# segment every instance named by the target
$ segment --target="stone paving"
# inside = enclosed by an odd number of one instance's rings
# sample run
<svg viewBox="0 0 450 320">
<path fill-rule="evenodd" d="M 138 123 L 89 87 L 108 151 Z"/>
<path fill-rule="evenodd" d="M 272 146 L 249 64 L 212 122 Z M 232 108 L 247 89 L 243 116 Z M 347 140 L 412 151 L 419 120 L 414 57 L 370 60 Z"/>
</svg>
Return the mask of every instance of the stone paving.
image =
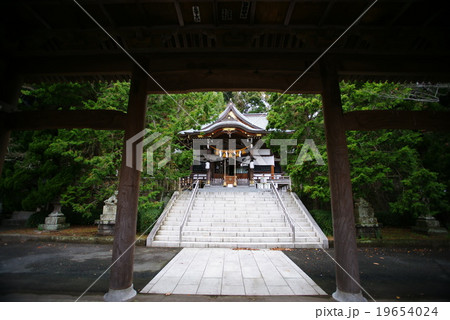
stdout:
<svg viewBox="0 0 450 320">
<path fill-rule="evenodd" d="M 207 295 L 250 295 L 254 296 L 261 295 L 328 295 L 313 280 L 296 265 L 281 251 L 269 250 L 237 250 L 222 248 L 185 248 L 176 256 L 142 289 L 140 293 L 170 294 Z"/>
</svg>

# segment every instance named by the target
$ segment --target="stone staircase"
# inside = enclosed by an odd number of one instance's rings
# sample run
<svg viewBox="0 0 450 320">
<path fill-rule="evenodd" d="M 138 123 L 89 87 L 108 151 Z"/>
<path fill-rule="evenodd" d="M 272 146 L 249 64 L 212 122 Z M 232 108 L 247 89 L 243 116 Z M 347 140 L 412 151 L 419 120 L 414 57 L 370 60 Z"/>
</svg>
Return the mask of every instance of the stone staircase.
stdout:
<svg viewBox="0 0 450 320">
<path fill-rule="evenodd" d="M 281 193 L 284 202 L 290 215 L 296 223 L 296 231 L 295 244 L 292 240 L 292 231 L 290 225 L 285 219 L 282 209 L 276 202 L 274 194 L 270 191 L 236 192 L 213 192 L 200 189 L 194 199 L 192 208 L 182 232 L 182 239 L 180 244 L 179 237 L 179 227 L 182 221 L 184 212 L 188 205 L 191 192 L 187 190 L 178 196 L 159 225 L 152 232 L 147 240 L 147 246 L 158 247 L 189 247 L 252 248 L 307 248 L 328 247 L 328 242 L 324 243 L 323 234 L 311 217 L 304 213 L 296 203 L 296 199 L 288 192 Z"/>
</svg>

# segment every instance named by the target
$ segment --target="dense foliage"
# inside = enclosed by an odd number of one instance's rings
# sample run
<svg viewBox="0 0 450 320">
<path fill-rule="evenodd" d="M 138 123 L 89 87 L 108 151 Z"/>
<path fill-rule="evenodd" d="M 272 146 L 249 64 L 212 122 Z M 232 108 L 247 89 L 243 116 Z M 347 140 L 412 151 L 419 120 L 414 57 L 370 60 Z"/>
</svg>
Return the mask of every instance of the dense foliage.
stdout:
<svg viewBox="0 0 450 320">
<path fill-rule="evenodd" d="M 123 141 L 123 131 L 100 131 L 88 129 L 73 129 L 71 130 L 53 130 L 13 132 L 4 170 L 0 184 L 0 193 L 4 211 L 41 209 L 45 212 L 52 211 L 52 202 L 60 199 L 64 207 L 64 211 L 71 223 L 91 223 L 100 215 L 104 200 L 110 197 L 117 188 Z M 211 92 L 174 95 L 170 96 L 150 95 L 148 101 L 147 123 L 148 135 L 157 132 L 163 137 L 168 137 L 172 152 L 170 163 L 155 171 L 153 177 L 143 172 L 141 182 L 141 195 L 139 201 L 139 228 L 144 231 L 147 225 L 151 224 L 160 212 L 164 202 L 179 177 L 188 175 L 192 159 L 192 154 L 177 137 L 177 132 L 206 122 L 219 113 L 224 107 L 223 94 Z M 129 83 L 87 85 L 71 84 L 39 85 L 23 90 L 19 108 L 24 110 L 100 109 L 126 111 L 129 88 Z M 165 147 L 155 151 L 155 163 L 164 156 Z"/>
<path fill-rule="evenodd" d="M 281 138 L 297 139 L 298 144 L 291 147 L 285 171 L 292 177 L 294 190 L 298 193 L 325 229 L 331 229 L 329 209 L 330 201 L 326 148 L 320 95 L 293 95 L 257 92 L 209 92 L 172 95 L 150 95 L 148 100 L 147 121 L 148 136 L 158 132 L 161 138 L 168 137 L 171 150 L 171 161 L 160 168 L 156 167 L 152 176 L 144 172 L 141 181 L 138 228 L 142 233 L 157 219 L 178 178 L 189 175 L 193 153 L 177 135 L 179 131 L 200 126 L 218 115 L 231 99 L 242 112 L 269 112 L 269 126 L 275 129 L 266 139 Z M 123 131 L 98 131 L 86 129 L 13 132 L 0 186 L 0 198 L 4 211 L 41 209 L 45 214 L 52 209 L 51 203 L 60 198 L 70 223 L 91 223 L 100 215 L 103 203 L 117 188 L 123 141 Z M 380 130 L 368 132 L 347 132 L 353 190 L 355 198 L 363 197 L 374 206 L 378 219 L 388 225 L 411 225 L 419 215 L 436 215 L 442 221 L 447 221 L 449 208 L 450 166 L 449 133 L 396 130 Z M 126 111 L 129 83 L 70 84 L 36 85 L 23 89 L 19 106 L 21 110 L 101 109 Z M 341 83 L 343 111 L 376 109 L 381 110 L 441 110 L 447 108 L 437 103 L 422 103 L 406 100 L 409 90 L 391 83 Z M 298 161 L 305 139 L 312 139 L 326 165 L 319 165 L 314 161 Z M 165 148 L 158 148 L 153 155 L 155 165 L 165 157 Z M 291 134 L 283 133 L 285 129 L 296 130 Z"/>
<path fill-rule="evenodd" d="M 380 130 L 367 132 L 355 131 L 347 132 L 352 184 L 355 199 L 361 197 L 369 201 L 374 207 L 380 221 L 392 225 L 411 225 L 419 215 L 438 215 L 441 220 L 447 220 L 450 199 L 447 191 L 450 185 L 449 154 L 449 134 L 445 133 L 404 130 Z M 290 174 L 297 192 L 313 209 L 324 209 L 329 210 L 330 198 L 326 160 L 326 144 L 323 125 L 323 117 L 320 95 L 284 95 L 272 94 L 268 102 L 272 104 L 269 116 L 269 126 L 280 130 L 295 129 L 295 133 L 287 135 L 279 131 L 272 133 L 269 138 L 286 138 L 297 139 L 298 144 L 290 153 L 286 171 Z M 423 103 L 404 99 L 407 95 L 407 90 L 391 83 L 341 83 L 342 101 L 344 111 L 366 110 L 439 110 L 446 108 L 436 103 Z M 313 139 L 325 163 L 322 167 L 314 161 L 296 162 L 305 139 Z"/>
</svg>

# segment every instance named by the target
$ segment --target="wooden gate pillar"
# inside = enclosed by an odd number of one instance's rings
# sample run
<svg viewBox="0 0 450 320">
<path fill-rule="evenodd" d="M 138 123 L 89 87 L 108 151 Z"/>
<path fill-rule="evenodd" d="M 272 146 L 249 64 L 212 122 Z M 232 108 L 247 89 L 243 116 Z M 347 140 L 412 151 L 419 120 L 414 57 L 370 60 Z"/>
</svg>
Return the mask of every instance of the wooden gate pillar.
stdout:
<svg viewBox="0 0 450 320">
<path fill-rule="evenodd" d="M 7 151 L 9 141 L 11 131 L 6 129 L 5 117 L 3 117 L 1 113 L 6 112 L 12 112 L 17 105 L 20 94 L 22 83 L 22 78 L 16 73 L 12 70 L 12 66 L 2 72 L 0 76 L 0 177 L 1 177 L 4 161 Z"/>
<path fill-rule="evenodd" d="M 115 227 L 112 258 L 113 264 L 110 275 L 109 292 L 105 294 L 104 299 L 107 301 L 126 301 L 131 299 L 137 294 L 133 287 L 133 268 L 136 231 L 140 175 L 140 171 L 136 169 L 136 154 L 143 154 L 138 152 L 135 143 L 132 147 L 129 155 L 126 146 L 129 139 L 142 132 L 145 128 L 148 76 L 136 67 L 132 75 L 128 106 L 121 165 L 120 174 L 116 221 Z M 127 157 L 131 157 L 132 166 L 127 166 Z"/>
<path fill-rule="evenodd" d="M 336 70 L 328 62 L 323 62 L 320 67 L 322 84 L 323 88 L 322 95 L 329 170 L 329 179 L 331 195 L 331 202 L 333 221 L 333 226 L 335 258 L 339 265 L 336 265 L 336 280 L 337 290 L 333 294 L 333 298 L 339 301 L 366 301 L 361 292 L 359 285 L 359 269 L 357 257 L 356 232 L 353 210 L 353 200 L 347 144 L 343 119 L 343 115 L 338 76 Z"/>
</svg>

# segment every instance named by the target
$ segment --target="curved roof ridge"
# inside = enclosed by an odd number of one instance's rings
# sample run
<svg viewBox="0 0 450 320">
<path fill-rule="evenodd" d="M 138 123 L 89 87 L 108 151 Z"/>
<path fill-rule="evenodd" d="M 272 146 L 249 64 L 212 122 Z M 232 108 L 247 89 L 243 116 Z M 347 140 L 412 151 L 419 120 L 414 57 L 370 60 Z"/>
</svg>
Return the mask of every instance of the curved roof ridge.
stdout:
<svg viewBox="0 0 450 320">
<path fill-rule="evenodd" d="M 242 122 L 248 126 L 257 129 L 265 130 L 265 128 L 262 128 L 257 125 L 251 121 L 242 113 L 237 109 L 234 103 L 230 100 L 226 108 L 219 116 L 217 120 L 212 123 L 208 126 L 202 129 L 206 129 L 211 126 L 218 122 L 220 122 L 224 120 L 227 115 L 231 112 L 233 112 L 237 118 L 236 120 Z"/>
<path fill-rule="evenodd" d="M 264 119 L 261 124 L 258 118 L 254 119 L 256 117 L 252 116 L 248 117 L 237 109 L 234 103 L 230 100 L 225 109 L 220 114 L 217 119 L 204 125 L 198 130 L 191 129 L 182 131 L 179 133 L 184 134 L 188 134 L 204 132 L 209 132 L 214 129 L 222 127 L 230 126 L 239 127 L 249 132 L 266 132 L 266 119 L 267 113 L 255 113 L 254 115 Z M 232 111 L 233 116 L 226 118 Z"/>
</svg>

